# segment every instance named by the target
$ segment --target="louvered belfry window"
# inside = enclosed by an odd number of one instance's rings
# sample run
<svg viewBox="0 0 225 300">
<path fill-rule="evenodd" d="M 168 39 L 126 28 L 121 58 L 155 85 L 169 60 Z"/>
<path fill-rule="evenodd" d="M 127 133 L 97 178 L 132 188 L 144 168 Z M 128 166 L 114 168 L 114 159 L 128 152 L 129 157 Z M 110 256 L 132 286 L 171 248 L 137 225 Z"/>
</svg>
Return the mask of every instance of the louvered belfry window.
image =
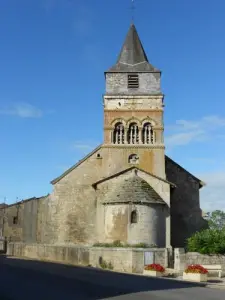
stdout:
<svg viewBox="0 0 225 300">
<path fill-rule="evenodd" d="M 139 88 L 139 78 L 138 74 L 129 74 L 128 77 L 128 88 Z"/>
</svg>

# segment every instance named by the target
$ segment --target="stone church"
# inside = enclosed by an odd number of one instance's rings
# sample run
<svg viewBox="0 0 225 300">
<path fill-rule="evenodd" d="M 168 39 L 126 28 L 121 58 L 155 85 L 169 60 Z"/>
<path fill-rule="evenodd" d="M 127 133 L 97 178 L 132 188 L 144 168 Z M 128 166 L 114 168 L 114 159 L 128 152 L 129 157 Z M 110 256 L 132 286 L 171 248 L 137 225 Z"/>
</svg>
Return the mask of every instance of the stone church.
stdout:
<svg viewBox="0 0 225 300">
<path fill-rule="evenodd" d="M 29 234 L 34 237 L 32 241 L 43 243 L 92 245 L 96 243 L 111 243 L 118 240 L 125 244 L 134 244 L 143 243 L 160 247 L 180 247 L 184 246 L 186 238 L 206 226 L 200 207 L 199 190 L 203 187 L 204 183 L 165 155 L 163 114 L 164 110 L 164 96 L 161 90 L 161 72 L 150 63 L 141 42 L 134 24 L 131 24 L 116 64 L 105 72 L 105 78 L 106 88 L 104 98 L 104 140 L 102 144 L 60 176 L 52 181 L 53 191 L 51 195 L 39 199 L 33 198 L 29 201 L 36 201 L 30 210 L 31 214 L 26 210 L 26 216 L 21 212 L 21 221 L 13 225 L 20 229 L 21 236 L 20 240 L 26 241 L 27 234 L 22 233 L 30 217 Z"/>
</svg>

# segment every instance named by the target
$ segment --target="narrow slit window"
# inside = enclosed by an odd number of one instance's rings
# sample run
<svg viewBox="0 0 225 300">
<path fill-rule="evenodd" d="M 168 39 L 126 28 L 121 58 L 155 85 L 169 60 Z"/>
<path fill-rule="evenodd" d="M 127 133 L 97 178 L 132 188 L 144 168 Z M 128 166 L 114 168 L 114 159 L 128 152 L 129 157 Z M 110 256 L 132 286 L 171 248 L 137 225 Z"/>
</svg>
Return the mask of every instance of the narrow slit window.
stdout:
<svg viewBox="0 0 225 300">
<path fill-rule="evenodd" d="M 139 88 L 139 76 L 136 74 L 129 74 L 128 77 L 128 88 Z"/>
<path fill-rule="evenodd" d="M 138 218 L 137 211 L 135 210 L 131 212 L 131 224 L 134 224 L 138 222 Z"/>
<path fill-rule="evenodd" d="M 18 217 L 16 216 L 14 217 L 13 218 L 13 224 L 16 224 L 14 225 L 18 224 Z"/>
</svg>

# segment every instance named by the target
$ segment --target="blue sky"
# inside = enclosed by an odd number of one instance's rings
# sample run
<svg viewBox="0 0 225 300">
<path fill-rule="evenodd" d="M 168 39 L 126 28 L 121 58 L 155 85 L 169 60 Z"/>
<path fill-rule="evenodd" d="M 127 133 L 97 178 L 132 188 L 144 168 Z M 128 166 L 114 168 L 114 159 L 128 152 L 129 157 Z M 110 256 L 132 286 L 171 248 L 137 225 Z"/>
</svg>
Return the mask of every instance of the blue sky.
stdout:
<svg viewBox="0 0 225 300">
<path fill-rule="evenodd" d="M 130 24 L 131 17 L 130 0 L 35 0 L 0 0 L 0 130 L 1 134 L 0 163 L 1 168 L 0 177 L 0 202 L 6 197 L 7 203 L 11 203 L 18 199 L 44 195 L 52 190 L 51 181 L 81 158 L 102 141 L 103 131 L 103 118 L 102 95 L 104 91 L 104 72 L 115 62 Z M 162 88 L 165 95 L 165 135 L 167 154 L 203 180 L 208 183 L 201 193 L 201 205 L 204 210 L 215 209 L 225 209 L 225 75 L 225 1 L 186 0 L 136 0 L 135 23 L 151 63 L 162 71 Z"/>
</svg>

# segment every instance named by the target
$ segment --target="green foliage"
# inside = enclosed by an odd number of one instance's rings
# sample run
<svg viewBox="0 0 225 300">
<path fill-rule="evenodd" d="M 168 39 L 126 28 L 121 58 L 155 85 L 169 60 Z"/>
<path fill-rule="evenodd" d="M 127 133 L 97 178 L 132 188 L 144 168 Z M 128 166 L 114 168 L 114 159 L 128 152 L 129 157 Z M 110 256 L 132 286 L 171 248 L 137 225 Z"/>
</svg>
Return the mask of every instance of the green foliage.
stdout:
<svg viewBox="0 0 225 300">
<path fill-rule="evenodd" d="M 187 250 L 190 252 L 198 252 L 202 254 L 225 254 L 225 229 L 220 229 L 222 230 L 216 229 L 207 229 L 196 233 L 191 237 L 187 240 Z"/>
<path fill-rule="evenodd" d="M 120 240 L 115 240 L 112 244 L 113 247 L 123 247 L 123 245 Z"/>
<path fill-rule="evenodd" d="M 157 248 L 157 246 L 153 244 L 151 245 L 149 245 L 145 243 L 137 243 L 139 244 L 130 245 L 130 247 L 137 248 Z"/>
<path fill-rule="evenodd" d="M 207 214 L 207 218 L 210 230 L 211 229 L 216 229 L 220 230 L 225 229 L 225 212 L 224 212 L 220 210 L 216 210 L 212 212 Z"/>
<path fill-rule="evenodd" d="M 108 265 L 108 269 L 113 270 L 113 266 L 111 262 L 109 262 Z"/>
<path fill-rule="evenodd" d="M 112 247 L 119 248 L 154 248 L 152 247 L 156 248 L 158 246 L 154 245 L 149 245 L 144 243 L 132 244 L 123 244 L 121 241 L 117 240 L 111 243 L 96 243 L 92 246 L 95 247 L 99 247 L 114 248 Z"/>
<path fill-rule="evenodd" d="M 111 262 L 107 263 L 106 261 L 102 259 L 100 263 L 100 265 L 102 269 L 106 269 L 113 270 L 113 266 Z"/>
</svg>

